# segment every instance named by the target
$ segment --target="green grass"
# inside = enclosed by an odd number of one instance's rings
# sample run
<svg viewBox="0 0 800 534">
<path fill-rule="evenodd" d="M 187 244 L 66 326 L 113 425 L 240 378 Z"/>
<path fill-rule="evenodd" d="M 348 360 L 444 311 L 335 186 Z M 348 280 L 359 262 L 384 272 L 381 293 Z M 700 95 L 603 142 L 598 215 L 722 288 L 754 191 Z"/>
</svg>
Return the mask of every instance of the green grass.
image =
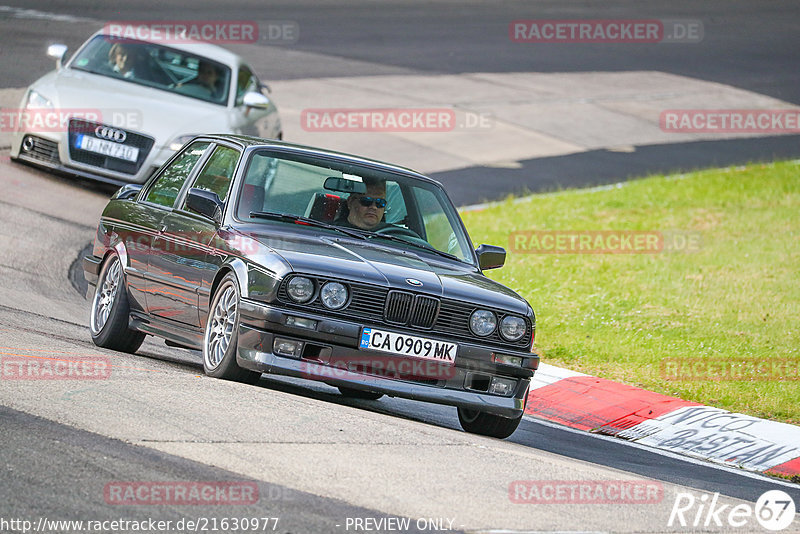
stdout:
<svg viewBox="0 0 800 534">
<path fill-rule="evenodd" d="M 502 245 L 509 251 L 505 267 L 486 274 L 522 294 L 531 304 L 537 315 L 536 349 L 544 362 L 729 410 L 790 423 L 800 424 L 800 349 L 800 165 L 791 161 L 771 164 L 704 171 L 678 176 L 655 176 L 599 191 L 579 190 L 533 196 L 462 214 L 474 242 Z M 551 254 L 514 252 L 511 231 L 596 230 L 678 231 L 699 234 L 701 242 L 696 251 L 647 254 Z M 669 358 L 717 364 L 735 360 L 776 360 L 794 363 L 794 380 L 770 379 L 684 381 L 669 379 L 661 369 L 662 360 Z"/>
</svg>

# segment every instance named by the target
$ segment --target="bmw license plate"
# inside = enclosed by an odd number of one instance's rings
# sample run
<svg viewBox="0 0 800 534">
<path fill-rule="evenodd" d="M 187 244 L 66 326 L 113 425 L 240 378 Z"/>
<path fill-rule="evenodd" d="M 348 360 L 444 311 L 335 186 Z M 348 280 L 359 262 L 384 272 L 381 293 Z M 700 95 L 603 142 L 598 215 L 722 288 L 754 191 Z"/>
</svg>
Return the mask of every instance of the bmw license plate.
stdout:
<svg viewBox="0 0 800 534">
<path fill-rule="evenodd" d="M 75 143 L 76 148 L 131 162 L 136 162 L 138 158 L 139 152 L 138 148 L 94 137 L 89 135 L 82 134 L 77 136 Z"/>
<path fill-rule="evenodd" d="M 457 344 L 376 329 L 367 327 L 362 329 L 359 347 L 362 350 L 371 350 L 432 360 L 450 364 L 454 363 L 457 351 Z"/>
</svg>

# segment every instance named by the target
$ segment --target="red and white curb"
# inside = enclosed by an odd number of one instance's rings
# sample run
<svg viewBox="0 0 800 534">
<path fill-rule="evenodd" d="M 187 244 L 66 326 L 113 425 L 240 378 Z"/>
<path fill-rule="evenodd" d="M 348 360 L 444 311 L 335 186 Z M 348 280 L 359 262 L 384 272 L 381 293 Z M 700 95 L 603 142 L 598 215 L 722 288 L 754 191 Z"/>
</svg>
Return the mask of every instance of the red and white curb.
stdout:
<svg viewBox="0 0 800 534">
<path fill-rule="evenodd" d="M 668 451 L 752 471 L 786 475 L 800 475 L 800 427 L 727 411 L 599 378 L 541 363 L 532 381 L 525 412 L 527 416 L 543 419 L 577 429 L 614 436 Z"/>
</svg>

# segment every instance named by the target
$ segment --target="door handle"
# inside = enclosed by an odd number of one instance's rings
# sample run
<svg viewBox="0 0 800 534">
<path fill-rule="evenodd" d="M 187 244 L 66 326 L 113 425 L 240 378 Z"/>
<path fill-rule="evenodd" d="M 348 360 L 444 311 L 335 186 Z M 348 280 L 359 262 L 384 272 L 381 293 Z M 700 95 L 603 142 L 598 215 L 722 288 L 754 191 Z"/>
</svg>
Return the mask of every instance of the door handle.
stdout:
<svg viewBox="0 0 800 534">
<path fill-rule="evenodd" d="M 160 234 L 162 234 L 166 231 L 167 227 L 167 225 L 165 224 L 163 225 L 162 225 L 159 231 Z"/>
</svg>

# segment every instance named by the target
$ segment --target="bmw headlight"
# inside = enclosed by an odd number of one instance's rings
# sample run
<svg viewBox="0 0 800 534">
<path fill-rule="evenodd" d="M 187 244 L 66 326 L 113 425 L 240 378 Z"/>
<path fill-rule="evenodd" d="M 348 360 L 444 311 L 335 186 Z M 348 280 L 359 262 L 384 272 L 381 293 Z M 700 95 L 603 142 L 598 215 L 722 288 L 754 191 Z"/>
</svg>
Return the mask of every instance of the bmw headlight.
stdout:
<svg viewBox="0 0 800 534">
<path fill-rule="evenodd" d="M 287 283 L 287 293 L 291 299 L 299 303 L 305 303 L 311 300 L 314 295 L 314 283 L 308 278 L 300 276 L 295 276 Z"/>
<path fill-rule="evenodd" d="M 516 341 L 522 338 L 526 331 L 526 325 L 523 318 L 511 315 L 508 315 L 501 320 L 500 327 L 500 332 L 503 338 L 509 341 Z"/>
<path fill-rule="evenodd" d="M 329 282 L 322 286 L 320 293 L 320 298 L 324 306 L 330 309 L 340 309 L 347 303 L 348 297 L 348 290 L 343 284 L 336 282 Z"/>
<path fill-rule="evenodd" d="M 486 310 L 482 310 L 478 309 L 470 316 L 470 328 L 475 335 L 482 336 L 488 336 L 494 331 L 497 324 L 497 318 L 493 312 Z"/>
<path fill-rule="evenodd" d="M 25 108 L 35 109 L 39 109 L 43 108 L 52 109 L 53 105 L 51 101 L 36 91 L 32 89 L 29 90 L 25 106 Z"/>
</svg>

